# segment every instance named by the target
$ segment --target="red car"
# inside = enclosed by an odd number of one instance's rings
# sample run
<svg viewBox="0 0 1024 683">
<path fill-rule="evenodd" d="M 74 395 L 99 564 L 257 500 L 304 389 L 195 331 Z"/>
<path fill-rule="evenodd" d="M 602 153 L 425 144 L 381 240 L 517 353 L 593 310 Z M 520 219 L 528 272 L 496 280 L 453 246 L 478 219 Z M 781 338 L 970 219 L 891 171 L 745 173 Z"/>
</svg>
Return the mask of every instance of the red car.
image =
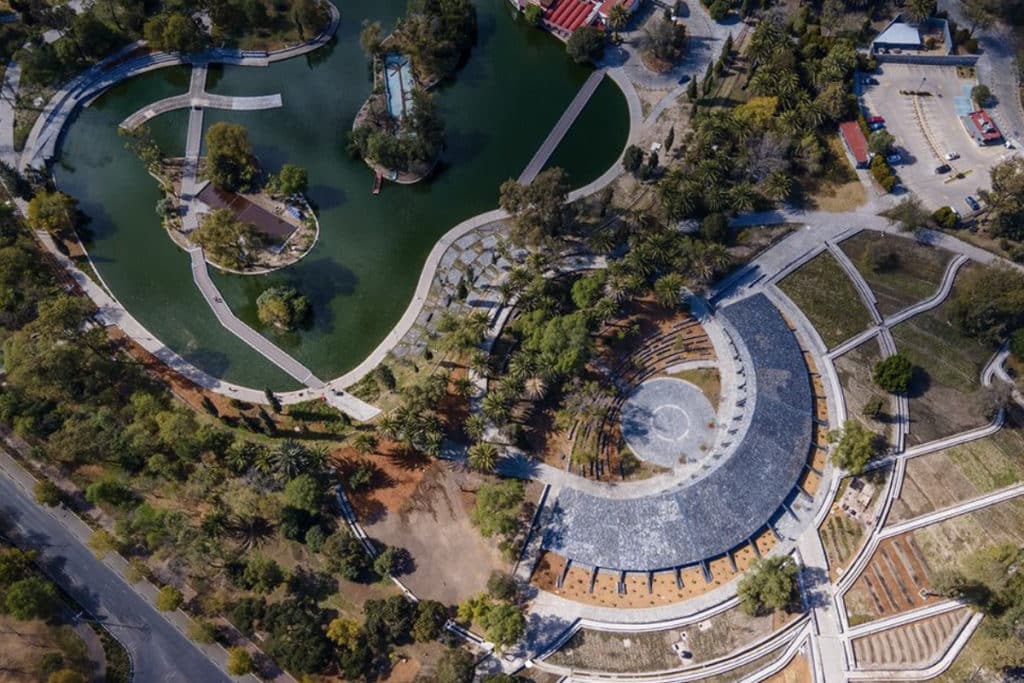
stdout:
<svg viewBox="0 0 1024 683">
<path fill-rule="evenodd" d="M 868 119 L 867 122 L 869 125 L 876 124 L 885 124 L 885 119 L 880 116 L 876 116 Z"/>
</svg>

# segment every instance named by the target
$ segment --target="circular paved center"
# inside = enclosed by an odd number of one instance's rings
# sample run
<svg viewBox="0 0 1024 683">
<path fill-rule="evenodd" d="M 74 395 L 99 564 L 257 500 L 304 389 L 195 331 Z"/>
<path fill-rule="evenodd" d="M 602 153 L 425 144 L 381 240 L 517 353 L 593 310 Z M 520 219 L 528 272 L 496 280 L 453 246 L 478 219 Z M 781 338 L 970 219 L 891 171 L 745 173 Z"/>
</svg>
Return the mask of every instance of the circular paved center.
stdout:
<svg viewBox="0 0 1024 683">
<path fill-rule="evenodd" d="M 709 454 L 715 438 L 715 410 L 701 391 L 691 383 L 671 378 L 658 378 L 641 384 L 623 406 L 621 414 L 621 429 L 623 437 L 637 457 L 663 467 L 671 468 L 701 460 Z"/>
</svg>

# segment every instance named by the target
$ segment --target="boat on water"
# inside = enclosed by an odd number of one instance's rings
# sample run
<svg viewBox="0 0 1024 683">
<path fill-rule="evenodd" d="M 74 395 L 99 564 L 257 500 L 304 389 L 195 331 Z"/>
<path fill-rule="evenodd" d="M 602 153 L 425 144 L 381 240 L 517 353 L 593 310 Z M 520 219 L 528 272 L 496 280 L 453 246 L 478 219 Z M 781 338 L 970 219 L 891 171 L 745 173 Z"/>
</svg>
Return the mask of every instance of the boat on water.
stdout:
<svg viewBox="0 0 1024 683">
<path fill-rule="evenodd" d="M 375 179 L 372 193 L 375 195 L 379 195 L 382 188 L 383 176 L 378 170 L 375 175 Z"/>
</svg>

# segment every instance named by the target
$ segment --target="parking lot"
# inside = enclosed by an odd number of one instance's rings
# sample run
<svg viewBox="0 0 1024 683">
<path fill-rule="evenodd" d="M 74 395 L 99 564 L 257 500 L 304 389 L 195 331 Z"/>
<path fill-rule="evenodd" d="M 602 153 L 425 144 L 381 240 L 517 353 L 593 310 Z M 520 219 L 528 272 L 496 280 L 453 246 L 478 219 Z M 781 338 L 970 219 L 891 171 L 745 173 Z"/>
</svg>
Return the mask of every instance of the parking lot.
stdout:
<svg viewBox="0 0 1024 683">
<path fill-rule="evenodd" d="M 926 208 L 933 210 L 949 205 L 965 216 L 970 210 L 964 200 L 969 195 L 978 196 L 978 189 L 990 189 L 989 169 L 1008 155 L 1018 153 L 1001 145 L 979 146 L 964 128 L 959 116 L 971 112 L 970 90 L 977 82 L 972 78 L 959 78 L 956 67 L 894 64 L 882 64 L 876 73 L 871 74 L 878 84 L 864 84 L 862 102 L 869 116 L 884 116 L 887 130 L 896 138 L 896 146 L 903 159 L 893 166 L 903 185 L 918 195 Z M 901 93 L 901 91 L 926 92 L 932 95 L 918 97 Z M 938 174 L 936 168 L 947 163 L 951 168 L 951 172 Z M 944 156 L 951 152 L 959 153 L 959 159 L 948 161 Z M 955 178 L 962 173 L 965 177 Z"/>
</svg>

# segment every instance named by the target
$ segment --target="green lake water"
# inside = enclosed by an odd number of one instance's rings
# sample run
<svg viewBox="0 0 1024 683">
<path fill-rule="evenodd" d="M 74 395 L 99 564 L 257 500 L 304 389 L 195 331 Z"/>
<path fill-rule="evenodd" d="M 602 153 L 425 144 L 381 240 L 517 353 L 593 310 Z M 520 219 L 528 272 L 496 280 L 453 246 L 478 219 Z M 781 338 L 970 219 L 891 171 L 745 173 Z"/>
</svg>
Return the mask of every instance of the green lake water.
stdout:
<svg viewBox="0 0 1024 683">
<path fill-rule="evenodd" d="M 224 119 L 247 125 L 260 163 L 271 172 L 287 161 L 309 169 L 311 201 L 318 207 L 322 233 L 315 250 L 300 263 L 265 277 L 214 275 L 214 280 L 235 313 L 327 380 L 357 365 L 393 327 L 408 304 L 427 254 L 438 238 L 460 221 L 496 207 L 499 183 L 521 172 L 586 78 L 589 70 L 570 63 L 560 42 L 517 21 L 506 0 L 482 0 L 477 4 L 481 36 L 471 57 L 452 82 L 434 90 L 448 126 L 448 146 L 432 179 L 407 188 L 386 183 L 381 196 L 371 195 L 373 176 L 363 162 L 350 159 L 344 151 L 345 135 L 371 87 L 370 73 L 357 42 L 362 19 L 380 19 L 387 28 L 404 9 L 405 0 L 357 0 L 338 2 L 343 21 L 335 43 L 311 55 L 265 68 L 227 67 L 210 70 L 209 91 L 243 96 L 282 93 L 284 108 L 261 112 L 206 111 L 205 126 Z M 295 388 L 297 384 L 254 351 L 222 329 L 192 283 L 188 259 L 163 232 L 154 208 L 159 196 L 157 185 L 115 132 L 118 122 L 145 104 L 188 90 L 188 69 L 176 68 L 143 75 L 117 87 L 79 114 L 67 133 L 55 172 L 59 188 L 77 197 L 91 220 L 89 250 L 102 277 L 119 299 L 158 339 L 213 376 L 256 387 Z M 605 80 L 550 161 L 567 169 L 576 187 L 591 181 L 615 162 L 629 133 L 626 100 L 610 79 Z M 289 283 L 312 298 L 315 319 L 309 330 L 278 335 L 259 326 L 255 313 L 255 299 L 266 287 Z M 158 117 L 149 123 L 161 147 L 171 155 L 183 155 L 187 111 Z"/>
</svg>

